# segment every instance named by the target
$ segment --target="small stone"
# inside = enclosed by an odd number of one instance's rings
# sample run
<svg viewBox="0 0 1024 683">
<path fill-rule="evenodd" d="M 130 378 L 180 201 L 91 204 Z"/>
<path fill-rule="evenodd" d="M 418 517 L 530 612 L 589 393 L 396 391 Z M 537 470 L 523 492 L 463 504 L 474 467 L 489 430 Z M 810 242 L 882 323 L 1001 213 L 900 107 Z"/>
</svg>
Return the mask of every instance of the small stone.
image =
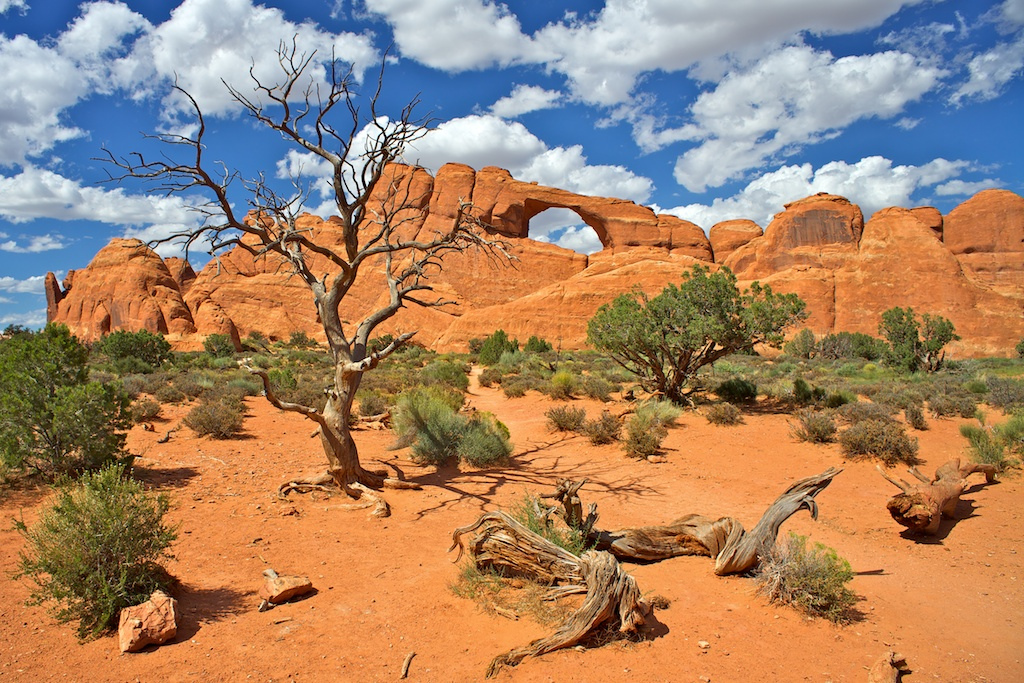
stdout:
<svg viewBox="0 0 1024 683">
<path fill-rule="evenodd" d="M 706 650 L 710 648 L 710 644 L 709 642 L 704 640 L 699 640 L 698 643 L 699 648 Z"/>
<path fill-rule="evenodd" d="M 177 601 L 162 591 L 155 591 L 147 602 L 123 609 L 120 614 L 119 625 L 119 645 L 121 652 L 137 652 L 152 644 L 163 644 L 175 636 L 177 631 L 176 622 L 176 609 Z"/>
<path fill-rule="evenodd" d="M 260 592 L 260 597 L 272 604 L 279 604 L 313 591 L 313 585 L 308 577 L 293 575 L 279 575 L 271 569 L 264 572 L 265 582 Z"/>
</svg>

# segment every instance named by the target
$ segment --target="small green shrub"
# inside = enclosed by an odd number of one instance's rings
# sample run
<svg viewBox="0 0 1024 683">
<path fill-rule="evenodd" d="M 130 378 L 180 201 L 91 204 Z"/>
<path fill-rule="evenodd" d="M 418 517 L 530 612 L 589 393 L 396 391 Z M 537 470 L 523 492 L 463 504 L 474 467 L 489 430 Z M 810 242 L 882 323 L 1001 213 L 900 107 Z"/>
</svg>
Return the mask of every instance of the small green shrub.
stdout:
<svg viewBox="0 0 1024 683">
<path fill-rule="evenodd" d="M 986 382 L 978 379 L 974 379 L 967 382 L 963 385 L 964 390 L 972 394 L 977 394 L 979 395 L 988 393 L 989 390 Z"/>
<path fill-rule="evenodd" d="M 505 463 L 512 454 L 513 447 L 509 439 L 509 430 L 505 425 L 489 413 L 479 412 L 473 414 L 468 420 L 457 447 L 457 453 L 460 460 L 476 467 L 485 467 Z"/>
<path fill-rule="evenodd" d="M 134 400 L 142 393 L 149 393 L 148 388 L 148 383 L 145 375 L 139 374 L 130 374 L 125 376 L 121 380 L 122 388 L 127 396 Z M 97 382 L 96 378 L 90 375 L 90 378 Z"/>
<path fill-rule="evenodd" d="M 157 563 L 167 556 L 167 550 L 176 536 L 175 530 L 165 525 L 162 519 L 169 506 L 167 497 L 146 495 L 141 484 L 126 477 L 121 466 L 109 466 L 92 474 L 83 475 L 78 484 L 63 483 L 53 506 L 43 511 L 37 523 L 29 527 L 19 520 L 14 524 L 26 541 L 26 550 L 21 553 L 17 576 L 30 578 L 34 585 L 29 604 L 49 604 L 60 622 L 78 620 L 78 637 L 88 638 L 114 627 L 121 609 L 145 601 L 155 589 L 167 587 L 168 577 Z"/>
<path fill-rule="evenodd" d="M 893 409 L 889 406 L 871 402 L 857 402 L 848 404 L 841 406 L 837 411 L 841 418 L 851 425 L 866 421 L 892 421 Z"/>
<path fill-rule="evenodd" d="M 308 349 L 316 347 L 316 342 L 307 335 L 304 331 L 299 330 L 291 332 L 287 345 L 289 347 L 296 349 Z"/>
<path fill-rule="evenodd" d="M 484 341 L 478 354 L 478 362 L 483 365 L 490 366 L 497 364 L 504 353 L 518 351 L 519 347 L 518 340 L 510 340 L 504 330 L 498 329 L 488 337 Z"/>
<path fill-rule="evenodd" d="M 581 391 L 586 397 L 604 402 L 611 401 L 611 392 L 618 389 L 613 383 L 602 377 L 594 375 L 587 375 L 582 378 Z"/>
<path fill-rule="evenodd" d="M 232 356 L 236 350 L 233 341 L 229 335 L 216 333 L 207 336 L 204 340 L 203 345 L 204 351 L 215 358 Z"/>
<path fill-rule="evenodd" d="M 879 458 L 889 466 L 901 463 L 912 465 L 917 463 L 918 442 L 907 435 L 902 425 L 890 419 L 882 420 L 869 419 L 855 423 L 839 434 L 839 441 L 847 457 L 871 456 Z"/>
<path fill-rule="evenodd" d="M 757 590 L 771 601 L 792 605 L 804 613 L 823 618 L 836 623 L 843 623 L 849 620 L 850 612 L 858 598 L 846 585 L 854 578 L 850 564 L 833 549 L 818 543 L 809 548 L 806 537 L 790 533 L 788 541 L 776 545 L 762 560 L 756 574 Z"/>
<path fill-rule="evenodd" d="M 523 350 L 528 353 L 545 353 L 551 351 L 553 347 L 550 343 L 543 339 L 536 336 L 531 336 L 528 340 Z"/>
<path fill-rule="evenodd" d="M 668 400 L 654 398 L 642 402 L 637 408 L 635 413 L 647 417 L 653 422 L 669 427 L 673 425 L 682 413 L 682 409 L 680 407 Z"/>
<path fill-rule="evenodd" d="M 660 420 L 656 410 L 644 410 L 640 407 L 633 415 L 627 423 L 626 439 L 623 445 L 626 454 L 631 457 L 642 458 L 656 454 L 661 450 L 661 445 L 668 433 L 667 425 Z"/>
<path fill-rule="evenodd" d="M 580 432 L 586 420 L 586 412 L 583 408 L 579 408 L 570 406 L 556 406 L 546 411 L 545 416 L 547 417 L 549 426 L 553 431 L 572 432 Z"/>
<path fill-rule="evenodd" d="M 835 440 L 837 429 L 834 418 L 831 412 L 808 409 L 804 409 L 796 413 L 796 422 L 790 425 L 791 434 L 799 440 L 811 443 L 829 443 Z"/>
<path fill-rule="evenodd" d="M 517 398 L 525 396 L 526 392 L 530 387 L 529 383 L 520 379 L 510 381 L 503 381 L 502 386 L 502 391 L 507 398 Z"/>
<path fill-rule="evenodd" d="M 479 374 L 478 379 L 479 384 L 484 387 L 489 387 L 495 384 L 502 384 L 503 375 L 500 369 L 496 368 L 486 368 Z"/>
<path fill-rule="evenodd" d="M 568 400 L 572 398 L 577 388 L 578 384 L 577 378 L 570 370 L 561 369 L 554 373 L 546 386 L 546 393 L 552 398 L 556 400 Z"/>
<path fill-rule="evenodd" d="M 363 417 L 367 417 L 380 415 L 388 410 L 390 403 L 386 397 L 379 392 L 371 391 L 366 391 L 359 394 L 358 414 Z"/>
<path fill-rule="evenodd" d="M 979 463 L 995 465 L 999 470 L 1005 469 L 1006 463 L 1006 453 L 1005 445 L 988 429 L 980 425 L 962 424 L 958 430 L 968 441 L 973 459 Z"/>
<path fill-rule="evenodd" d="M 538 497 L 527 492 L 523 497 L 509 508 L 509 515 L 528 529 L 557 546 L 577 556 L 581 555 L 587 548 L 587 538 L 580 530 L 572 528 L 561 522 L 561 518 L 557 517 L 557 522 L 551 519 L 552 515 L 547 512 L 548 506 Z"/>
<path fill-rule="evenodd" d="M 1018 408 L 1024 407 L 1024 381 L 1009 378 L 991 377 L 986 382 L 989 391 L 985 401 L 991 406 L 1000 409 L 1005 412 Z"/>
<path fill-rule="evenodd" d="M 838 391 L 831 391 L 826 394 L 822 402 L 825 408 L 832 409 L 838 408 L 845 405 L 857 402 L 857 397 L 851 392 L 844 390 Z"/>
<path fill-rule="evenodd" d="M 833 360 L 852 358 L 858 358 L 870 361 L 879 360 L 884 354 L 886 347 L 885 341 L 863 333 L 840 332 L 827 335 L 819 342 L 819 356 L 824 359 Z"/>
<path fill-rule="evenodd" d="M 804 405 L 820 401 L 825 398 L 826 393 L 824 389 L 819 387 L 812 387 L 807 381 L 802 378 L 796 378 L 793 383 L 793 396 L 796 403 Z"/>
<path fill-rule="evenodd" d="M 154 419 L 158 417 L 161 411 L 161 406 L 159 402 L 151 399 L 144 399 L 135 401 L 131 404 L 130 409 L 132 420 L 136 423 L 146 422 Z"/>
<path fill-rule="evenodd" d="M 1018 358 L 1024 359 L 1024 337 L 1015 345 L 1015 350 Z"/>
<path fill-rule="evenodd" d="M 728 402 L 723 402 L 708 406 L 704 411 L 704 415 L 710 424 L 730 426 L 743 423 L 742 413 L 736 406 Z"/>
<path fill-rule="evenodd" d="M 928 406 L 933 416 L 937 418 L 957 416 L 967 418 L 973 417 L 977 409 L 978 401 L 970 394 L 937 394 L 929 399 Z"/>
<path fill-rule="evenodd" d="M 447 386 L 461 392 L 465 392 L 469 385 L 469 379 L 462 364 L 441 360 L 429 362 L 420 372 L 420 378 L 422 383 L 427 386 L 438 384 Z"/>
<path fill-rule="evenodd" d="M 621 432 L 622 425 L 618 418 L 613 415 L 608 411 L 602 411 L 601 415 L 595 419 L 590 419 L 586 420 L 583 426 L 583 431 L 593 445 L 603 445 L 613 443 L 619 440 Z"/>
<path fill-rule="evenodd" d="M 928 425 L 922 407 L 918 404 L 909 404 L 904 408 L 905 421 L 914 429 L 919 431 L 928 430 Z"/>
<path fill-rule="evenodd" d="M 804 328 L 797 333 L 790 341 L 786 342 L 783 348 L 784 353 L 795 358 L 808 359 L 812 358 L 815 354 L 817 350 L 817 342 L 814 334 L 810 329 Z"/>
<path fill-rule="evenodd" d="M 748 380 L 740 378 L 733 378 L 719 384 L 715 391 L 716 395 L 724 401 L 731 403 L 736 403 L 751 402 L 757 399 L 757 388 L 756 384 Z"/>
<path fill-rule="evenodd" d="M 202 401 L 191 409 L 182 422 L 200 436 L 210 436 L 216 439 L 227 439 L 232 438 L 241 432 L 244 421 L 243 406 L 238 403 L 230 401 Z"/>
<path fill-rule="evenodd" d="M 112 359 L 120 372 L 125 373 L 134 366 L 133 372 L 150 373 L 172 357 L 171 346 L 162 335 L 154 334 L 146 330 L 134 332 L 119 330 L 104 337 L 99 343 L 102 352 Z"/>
<path fill-rule="evenodd" d="M 507 460 L 512 451 L 507 428 L 488 413 L 478 413 L 469 418 L 457 412 L 459 405 L 455 405 L 434 387 L 412 390 L 399 396 L 393 421 L 393 428 L 399 438 L 399 444 L 412 444 L 412 459 L 428 464 L 441 465 L 452 460 L 462 460 L 476 466 L 486 466 Z"/>
<path fill-rule="evenodd" d="M 162 404 L 177 404 L 187 399 L 186 395 L 179 389 L 175 386 L 169 384 L 158 388 L 153 394 L 155 399 Z"/>
</svg>

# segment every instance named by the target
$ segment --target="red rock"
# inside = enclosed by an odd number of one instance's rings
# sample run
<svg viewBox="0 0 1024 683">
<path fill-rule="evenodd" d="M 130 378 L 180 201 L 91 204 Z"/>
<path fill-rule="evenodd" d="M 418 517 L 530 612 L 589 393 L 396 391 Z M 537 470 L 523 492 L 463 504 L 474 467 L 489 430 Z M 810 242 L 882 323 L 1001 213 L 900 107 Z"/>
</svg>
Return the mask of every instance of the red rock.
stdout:
<svg viewBox="0 0 1024 683">
<path fill-rule="evenodd" d="M 123 609 L 120 614 L 119 623 L 119 646 L 121 652 L 137 652 L 152 644 L 161 645 L 177 635 L 177 601 L 165 593 L 158 590 L 153 593 L 147 602 Z"/>
<path fill-rule="evenodd" d="M 308 594 L 314 590 L 311 581 L 306 577 L 294 575 L 279 575 L 272 570 L 266 570 L 264 584 L 260 591 L 260 597 L 272 604 L 280 604 L 297 597 Z"/>
<path fill-rule="evenodd" d="M 584 196 L 515 179 L 504 169 L 447 164 L 432 179 L 423 169 L 397 165 L 388 169 L 389 183 L 375 197 L 377 211 L 388 211 L 394 197 L 402 199 L 406 234 L 423 236 L 450 229 L 461 201 L 472 200 L 473 210 L 518 259 L 514 268 L 504 268 L 475 252 L 450 255 L 432 282 L 435 297 L 457 302 L 439 309 L 409 305 L 376 330 L 378 334 L 419 330 L 416 342 L 442 350 L 464 350 L 469 338 L 486 336 L 499 327 L 524 340 L 535 333 L 566 349 L 586 346 L 586 324 L 600 305 L 637 286 L 654 295 L 698 261 L 729 266 L 744 285 L 758 279 L 783 292 L 796 292 L 808 302 L 808 326 L 819 334 L 842 330 L 876 333 L 880 312 L 895 306 L 912 306 L 920 313 L 939 313 L 953 320 L 963 341 L 950 347 L 954 354 L 1008 354 L 1024 332 L 1024 199 L 1007 191 L 985 191 L 944 217 L 934 207 L 880 210 L 865 226 L 860 209 L 842 196 L 819 194 L 787 204 L 764 231 L 745 219 L 714 225 L 709 239 L 696 225 L 624 200 Z M 199 348 L 206 334 L 229 334 L 235 343 L 254 330 L 279 340 L 299 330 L 318 340 L 325 340 L 309 290 L 278 256 L 255 258 L 238 247 L 194 273 L 185 261 L 163 260 L 137 242 L 116 240 L 100 252 L 88 268 L 68 274 L 62 291 L 52 276 L 47 279 L 48 316 L 90 340 L 115 328 L 163 330 L 178 349 Z M 530 220 L 551 207 L 572 210 L 597 233 L 605 249 L 591 257 L 529 239 Z M 359 279 L 346 298 L 344 319 L 355 322 L 381 306 L 387 298 L 381 259 L 364 262 Z M 322 245 L 342 245 L 341 221 L 304 215 L 297 220 Z M 337 270 L 325 258 L 311 258 L 312 272 L 332 276 Z"/>
</svg>

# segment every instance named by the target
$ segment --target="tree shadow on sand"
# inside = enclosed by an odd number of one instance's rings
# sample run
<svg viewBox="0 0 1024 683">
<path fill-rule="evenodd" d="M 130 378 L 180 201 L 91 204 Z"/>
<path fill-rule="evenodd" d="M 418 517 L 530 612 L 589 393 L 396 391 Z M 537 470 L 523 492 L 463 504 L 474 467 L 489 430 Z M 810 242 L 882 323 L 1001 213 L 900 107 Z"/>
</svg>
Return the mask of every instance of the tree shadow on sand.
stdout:
<svg viewBox="0 0 1024 683">
<path fill-rule="evenodd" d="M 175 596 L 178 601 L 179 619 L 176 642 L 187 641 L 194 637 L 205 624 L 221 621 L 243 612 L 255 609 L 255 596 L 250 592 L 243 593 L 229 588 L 198 588 L 181 583 L 175 592 Z"/>
</svg>

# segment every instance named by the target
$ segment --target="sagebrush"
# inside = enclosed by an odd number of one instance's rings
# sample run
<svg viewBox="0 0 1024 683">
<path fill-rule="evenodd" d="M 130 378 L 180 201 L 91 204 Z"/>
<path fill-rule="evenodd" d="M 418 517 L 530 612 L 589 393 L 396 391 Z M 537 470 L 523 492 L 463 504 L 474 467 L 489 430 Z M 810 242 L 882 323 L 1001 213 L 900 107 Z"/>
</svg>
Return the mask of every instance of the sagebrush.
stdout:
<svg viewBox="0 0 1024 683">
<path fill-rule="evenodd" d="M 807 614 L 824 618 L 836 623 L 843 623 L 849 620 L 851 611 L 858 598 L 847 586 L 854 576 L 849 562 L 837 554 L 835 550 L 817 542 L 809 548 L 806 537 L 791 533 L 786 541 L 778 543 L 762 560 L 756 574 L 757 590 L 771 601 L 792 605 Z"/>
</svg>

